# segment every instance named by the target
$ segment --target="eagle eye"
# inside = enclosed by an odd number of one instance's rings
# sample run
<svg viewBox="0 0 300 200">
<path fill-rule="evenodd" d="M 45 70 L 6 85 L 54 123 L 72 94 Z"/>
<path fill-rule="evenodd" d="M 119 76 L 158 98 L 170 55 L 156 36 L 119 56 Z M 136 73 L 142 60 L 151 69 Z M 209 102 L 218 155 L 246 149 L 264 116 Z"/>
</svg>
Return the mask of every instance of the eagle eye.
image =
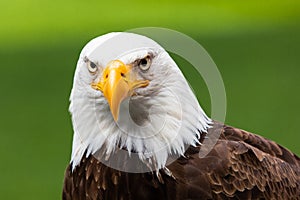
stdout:
<svg viewBox="0 0 300 200">
<path fill-rule="evenodd" d="M 98 69 L 97 65 L 93 62 L 91 61 L 85 56 L 83 59 L 84 62 L 87 63 L 87 67 L 90 73 L 95 74 L 96 73 Z"/>
<path fill-rule="evenodd" d="M 139 60 L 138 63 L 138 67 L 143 71 L 147 71 L 150 67 L 151 63 L 151 59 L 150 56 L 146 56 L 146 57 Z"/>
<path fill-rule="evenodd" d="M 96 64 L 93 62 L 89 61 L 88 64 L 88 69 L 90 73 L 95 73 L 97 70 L 98 69 Z"/>
</svg>

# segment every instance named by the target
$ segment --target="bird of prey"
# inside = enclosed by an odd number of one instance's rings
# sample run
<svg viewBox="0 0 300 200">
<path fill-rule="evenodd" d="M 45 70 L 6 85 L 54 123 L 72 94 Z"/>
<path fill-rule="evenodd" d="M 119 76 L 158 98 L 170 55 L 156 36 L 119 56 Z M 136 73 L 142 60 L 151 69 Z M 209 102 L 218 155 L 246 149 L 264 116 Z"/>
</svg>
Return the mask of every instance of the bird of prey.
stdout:
<svg viewBox="0 0 300 200">
<path fill-rule="evenodd" d="M 82 50 L 76 68 L 70 99 L 70 110 L 74 132 L 71 160 L 65 174 L 62 198 L 66 200 L 103 199 L 139 199 L 255 199 L 300 199 L 300 161 L 299 157 L 287 149 L 272 141 L 255 134 L 214 121 L 207 116 L 200 106 L 188 83 L 177 65 L 166 51 L 157 43 L 148 37 L 131 33 L 110 33 L 91 40 Z M 204 151 L 208 151 L 205 156 L 200 156 Z"/>
</svg>

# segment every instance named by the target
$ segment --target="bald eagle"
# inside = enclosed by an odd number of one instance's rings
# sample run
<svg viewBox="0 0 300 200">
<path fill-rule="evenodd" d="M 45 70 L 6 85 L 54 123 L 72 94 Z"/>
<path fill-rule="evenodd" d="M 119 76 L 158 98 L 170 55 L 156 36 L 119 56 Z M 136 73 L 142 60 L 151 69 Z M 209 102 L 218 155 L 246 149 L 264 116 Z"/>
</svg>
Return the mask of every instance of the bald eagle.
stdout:
<svg viewBox="0 0 300 200">
<path fill-rule="evenodd" d="M 144 36 L 131 33 L 110 33 L 91 40 L 82 50 L 76 68 L 70 99 L 70 111 L 72 118 L 74 133 L 71 160 L 65 174 L 62 198 L 67 200 L 72 199 L 140 199 L 278 199 L 300 199 L 300 159 L 289 150 L 272 141 L 255 134 L 226 125 L 211 119 L 205 114 L 179 68 L 166 51 L 154 41 Z M 205 156 L 200 156 L 204 151 L 208 151 Z"/>
</svg>

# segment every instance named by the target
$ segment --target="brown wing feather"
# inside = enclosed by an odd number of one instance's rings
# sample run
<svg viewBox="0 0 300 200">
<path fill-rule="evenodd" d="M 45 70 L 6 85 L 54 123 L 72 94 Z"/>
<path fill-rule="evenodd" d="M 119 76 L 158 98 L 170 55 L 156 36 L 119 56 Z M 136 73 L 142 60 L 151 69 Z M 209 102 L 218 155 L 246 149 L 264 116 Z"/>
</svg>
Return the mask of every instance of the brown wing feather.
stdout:
<svg viewBox="0 0 300 200">
<path fill-rule="evenodd" d="M 227 148 L 229 152 L 229 164 L 228 173 L 226 176 L 225 180 L 230 177 L 233 181 L 242 182 L 247 190 L 251 190 L 252 198 L 281 199 L 293 199 L 300 198 L 300 159 L 288 150 L 282 147 L 274 142 L 257 135 L 238 129 L 224 125 L 224 139 L 228 141 Z M 227 181 L 229 185 L 230 183 L 235 189 L 237 184 L 239 183 L 233 184 L 233 182 Z M 241 188 L 239 188 L 238 192 L 242 192 Z M 226 190 L 225 193 L 229 194 Z"/>
<path fill-rule="evenodd" d="M 133 174 L 118 171 L 105 166 L 98 161 L 92 156 L 82 159 L 81 163 L 72 172 L 70 166 L 66 169 L 63 193 L 63 199 L 144 199 L 300 199 L 300 159 L 288 150 L 273 142 L 260 136 L 238 129 L 215 122 L 214 126 L 209 131 L 207 135 L 203 134 L 200 141 L 204 143 L 202 146 L 194 147 L 189 147 L 184 157 L 181 157 L 170 165 L 168 167 L 174 177 L 170 176 L 162 171 L 160 171 L 163 182 L 154 173 Z M 221 132 L 220 136 L 213 148 L 205 157 L 201 158 L 199 156 L 210 144 L 209 137 L 213 138 L 216 132 Z"/>
<path fill-rule="evenodd" d="M 155 173 L 125 173 L 108 167 L 99 162 L 94 156 L 90 156 L 87 158 L 83 158 L 79 166 L 76 167 L 72 173 L 71 166 L 70 164 L 66 170 L 63 192 L 63 200 L 80 199 L 80 200 L 91 199 L 95 199 L 99 200 L 106 199 L 112 200 L 127 199 L 174 199 L 175 197 L 171 188 L 175 188 L 174 178 L 162 173 L 162 177 L 165 183 L 160 182 Z"/>
<path fill-rule="evenodd" d="M 186 153 L 186 157 L 184 161 L 173 163 L 169 168 L 173 173 L 173 175 L 179 179 L 177 187 L 177 193 L 185 193 L 187 199 L 300 199 L 300 159 L 288 150 L 273 142 L 260 136 L 238 129 L 224 125 L 221 126 L 216 122 L 214 127 L 209 130 L 208 137 L 215 131 L 221 131 L 221 134 L 216 144 L 209 154 L 203 158 L 199 158 L 199 154 L 194 152 L 201 152 L 205 146 L 199 147 L 190 147 Z M 184 176 L 176 176 L 179 163 L 181 163 L 184 172 Z M 190 153 L 192 148 L 194 153 Z"/>
</svg>

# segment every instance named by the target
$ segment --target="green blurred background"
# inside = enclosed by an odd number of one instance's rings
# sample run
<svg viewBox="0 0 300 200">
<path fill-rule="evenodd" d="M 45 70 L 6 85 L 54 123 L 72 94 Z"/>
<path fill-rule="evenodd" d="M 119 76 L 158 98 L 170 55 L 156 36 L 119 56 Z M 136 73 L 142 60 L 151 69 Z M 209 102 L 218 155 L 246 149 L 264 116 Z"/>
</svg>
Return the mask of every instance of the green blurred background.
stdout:
<svg viewBox="0 0 300 200">
<path fill-rule="evenodd" d="M 60 199 L 65 167 L 69 161 L 71 151 L 72 129 L 68 107 L 68 102 L 74 71 L 78 56 L 83 46 L 93 37 L 113 31 L 121 31 L 139 27 L 156 26 L 174 29 L 190 36 L 203 45 L 217 64 L 224 80 L 228 102 L 226 123 L 238 127 L 257 133 L 272 139 L 300 155 L 299 111 L 300 93 L 300 1 L 279 0 L 267 1 L 254 0 L 250 1 L 174 1 L 161 0 L 157 2 L 147 1 L 101 1 L 91 0 L 86 1 L 72 0 L 59 1 L 17 0 L 6 1 L 2 0 L 0 4 L 0 61 L 1 65 L 0 74 L 1 107 L 0 124 L 0 148 L 1 158 L 0 199 Z M 203 107 L 209 114 L 210 110 L 209 94 L 201 78 L 185 68 L 184 73 L 192 84 Z M 181 66 L 189 65 L 185 60 L 175 57 Z"/>
</svg>

